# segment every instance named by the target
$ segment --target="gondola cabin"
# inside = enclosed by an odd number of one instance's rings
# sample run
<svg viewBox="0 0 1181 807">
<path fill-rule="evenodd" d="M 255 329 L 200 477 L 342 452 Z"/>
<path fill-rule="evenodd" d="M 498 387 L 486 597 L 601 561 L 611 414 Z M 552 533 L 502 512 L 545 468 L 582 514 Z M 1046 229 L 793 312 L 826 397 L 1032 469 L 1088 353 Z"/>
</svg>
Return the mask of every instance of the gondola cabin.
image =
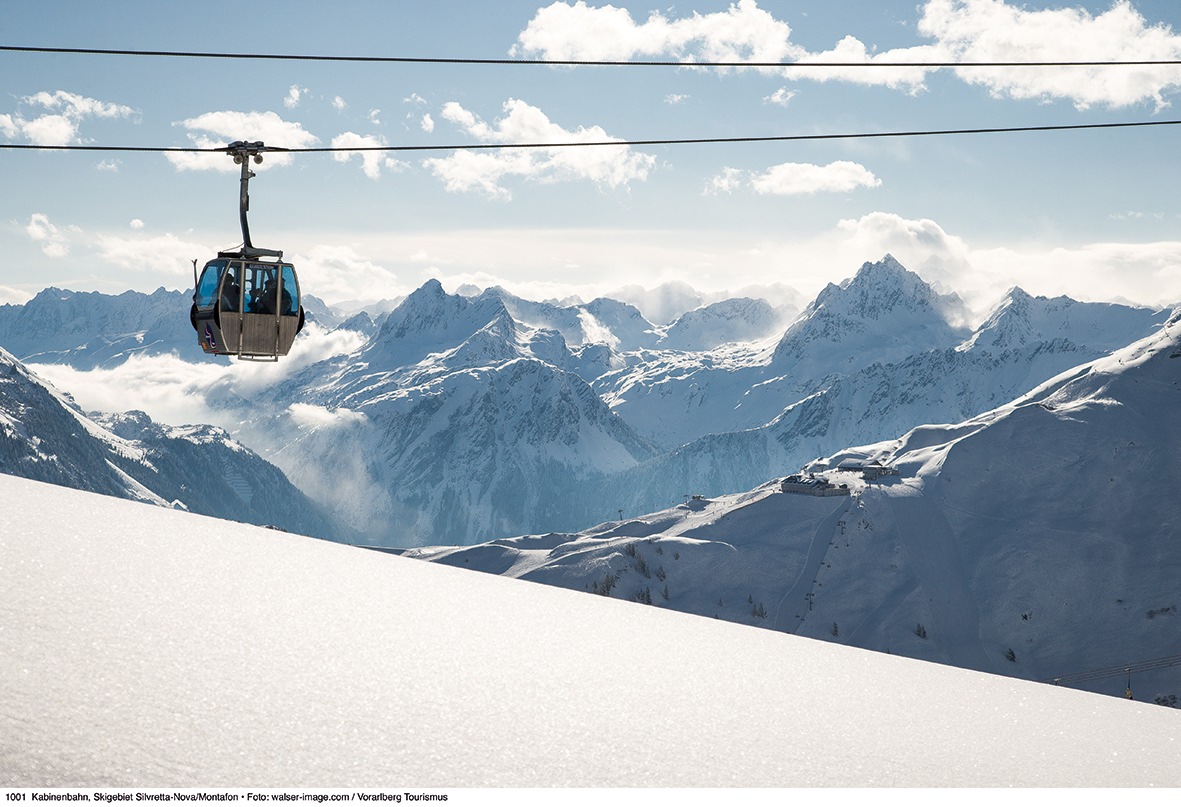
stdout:
<svg viewBox="0 0 1181 807">
<path fill-rule="evenodd" d="M 275 360 L 287 354 L 304 323 L 298 280 L 292 263 L 266 261 L 227 254 L 220 254 L 205 265 L 196 284 L 191 311 L 191 320 L 202 348 L 206 354 L 228 355 L 250 360 Z"/>
</svg>

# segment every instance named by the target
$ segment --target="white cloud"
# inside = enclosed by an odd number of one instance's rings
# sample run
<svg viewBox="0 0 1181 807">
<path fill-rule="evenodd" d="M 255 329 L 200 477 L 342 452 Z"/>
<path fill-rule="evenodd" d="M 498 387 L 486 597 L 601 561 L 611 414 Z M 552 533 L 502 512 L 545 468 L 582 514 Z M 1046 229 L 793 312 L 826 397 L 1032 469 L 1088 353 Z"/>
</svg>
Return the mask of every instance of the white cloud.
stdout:
<svg viewBox="0 0 1181 807">
<path fill-rule="evenodd" d="M 883 85 L 891 88 L 907 90 L 913 94 L 923 89 L 926 76 L 936 68 L 905 66 L 896 68 L 851 66 L 841 67 L 788 68 L 781 71 L 784 76 L 794 79 L 808 79 L 822 82 L 841 81 L 866 85 Z M 922 45 L 885 51 L 880 53 L 871 53 L 864 43 L 852 36 L 845 36 L 830 50 L 812 53 L 802 53 L 795 60 L 802 63 L 815 62 L 852 63 L 856 65 L 886 65 L 897 62 L 945 61 L 947 55 L 937 46 Z"/>
<path fill-rule="evenodd" d="M 850 265 L 857 265 L 868 260 L 876 260 L 888 252 L 908 267 L 919 272 L 930 282 L 938 281 L 957 290 L 965 287 L 963 278 L 971 274 L 970 251 L 963 239 L 950 235 L 935 221 L 928 219 L 908 219 L 892 213 L 874 212 L 856 219 L 846 219 L 838 222 L 835 233 L 840 245 L 837 254 Z"/>
<path fill-rule="evenodd" d="M 797 92 L 786 88 L 780 88 L 770 95 L 763 98 L 764 102 L 786 107 L 789 103 L 797 94 Z"/>
<path fill-rule="evenodd" d="M 860 164 L 848 161 L 836 161 L 823 166 L 803 163 L 785 163 L 773 166 L 761 173 L 748 172 L 733 168 L 725 168 L 722 173 L 712 178 L 707 185 L 706 193 L 731 193 L 746 183 L 760 195 L 804 195 L 825 192 L 846 192 L 861 188 L 871 188 L 881 186 L 881 181 L 871 171 Z"/>
<path fill-rule="evenodd" d="M 765 172 L 751 178 L 751 185 L 759 194 L 780 195 L 797 195 L 824 192 L 848 192 L 862 187 L 871 188 L 880 186 L 882 181 L 862 165 L 848 161 L 836 161 L 823 166 L 801 163 L 783 163 L 770 168 Z"/>
<path fill-rule="evenodd" d="M 706 194 L 731 193 L 741 187 L 746 177 L 748 172 L 731 167 L 727 167 L 722 169 L 722 173 L 714 177 L 707 183 Z"/>
<path fill-rule="evenodd" d="M 298 271 L 303 290 L 329 302 L 345 300 L 376 300 L 398 296 L 402 291 L 398 276 L 392 271 L 360 254 L 353 247 L 336 245 L 318 245 L 303 253 L 290 256 Z"/>
<path fill-rule="evenodd" d="M 300 427 L 315 429 L 329 429 L 354 423 L 361 423 L 367 420 L 366 416 L 362 413 L 342 407 L 335 409 L 329 409 L 321 406 L 303 403 L 294 403 L 289 406 L 288 413 L 293 421 Z"/>
<path fill-rule="evenodd" d="M 668 58 L 686 62 L 729 62 L 846 61 L 869 62 L 913 61 L 932 56 L 933 50 L 929 45 L 873 54 L 856 38 L 844 37 L 833 49 L 815 54 L 791 41 L 791 26 L 758 7 L 756 0 L 739 0 L 723 11 L 674 19 L 653 11 L 645 22 L 637 23 L 627 10 L 611 6 L 591 7 L 580 0 L 572 4 L 557 1 L 539 10 L 519 36 L 511 54 L 557 60 L 622 60 Z M 928 69 L 901 67 L 893 70 L 850 68 L 785 68 L 756 68 L 797 79 L 839 80 L 920 90 Z"/>
<path fill-rule="evenodd" d="M 1137 303 L 1158 306 L 1175 306 L 1181 298 L 1177 290 L 1181 287 L 1181 241 L 1136 244 L 1122 243 L 1099 243 L 1039 250 L 1032 248 L 999 248 L 974 251 L 971 256 L 972 264 L 983 277 L 993 278 L 994 290 L 1018 284 L 1030 293 L 1051 296 L 1063 294 L 1085 301 L 1105 301 L 1126 300 Z"/>
<path fill-rule="evenodd" d="M 246 362 L 222 363 L 189 363 L 175 356 L 148 356 L 134 355 L 115 367 L 82 371 L 63 365 L 31 365 L 38 374 L 60 388 L 68 390 L 84 409 L 113 412 L 124 411 L 131 398 L 156 421 L 173 424 L 210 423 L 236 432 L 249 425 L 252 414 L 240 408 L 242 400 L 252 398 L 260 389 L 272 387 L 313 364 L 333 356 L 357 350 L 366 340 L 361 335 L 346 331 L 324 332 L 317 323 L 309 322 L 284 361 L 272 364 Z M 340 417 L 348 417 L 346 409 Z"/>
<path fill-rule="evenodd" d="M 683 61 L 832 62 L 883 65 L 897 62 L 1178 60 L 1181 56 L 1181 36 L 1166 24 L 1151 25 L 1129 0 L 1115 0 L 1105 12 L 1093 14 L 1076 1 L 1076 5 L 1035 10 L 1008 0 L 925 0 L 916 31 L 932 42 L 878 52 L 854 36 L 844 36 L 829 49 L 813 52 L 791 41 L 791 26 L 758 6 L 755 0 L 739 0 L 724 11 L 675 18 L 656 11 L 638 23 L 627 10 L 609 5 L 593 7 L 580 0 L 574 3 L 556 2 L 539 9 L 519 36 L 511 54 L 557 60 L 631 60 L 665 58 Z M 1095 104 L 1116 107 L 1150 102 L 1158 110 L 1169 104 L 1165 96 L 1181 88 L 1181 67 L 1164 65 L 1136 67 L 1020 68 L 958 68 L 955 73 L 962 81 L 986 87 L 994 96 L 1018 99 L 1067 99 L 1082 109 Z M 836 81 L 892 87 L 914 93 L 924 89 L 926 76 L 937 68 L 907 67 L 849 67 L 756 68 L 796 80 Z"/>
<path fill-rule="evenodd" d="M 360 157 L 364 174 L 369 178 L 375 180 L 380 179 L 382 169 L 397 171 L 403 170 L 408 165 L 380 151 L 338 151 L 333 153 L 333 159 L 338 162 L 347 162 L 354 156 Z M 380 148 L 387 145 L 385 139 L 377 136 L 364 136 L 351 132 L 345 132 L 333 138 L 331 146 L 338 149 L 371 148 Z"/>
<path fill-rule="evenodd" d="M 791 27 L 758 8 L 755 0 L 740 0 L 723 12 L 693 15 L 679 20 L 670 19 L 655 10 L 644 23 L 636 23 L 627 10 L 610 6 L 594 8 L 580 0 L 572 5 L 558 1 L 538 10 L 511 51 L 515 55 L 535 55 L 554 60 L 624 60 L 668 55 L 689 62 L 697 59 L 711 61 L 778 61 L 798 55 L 800 48 L 789 42 Z"/>
<path fill-rule="evenodd" d="M 428 113 L 423 115 L 420 121 L 420 128 L 425 132 L 429 133 L 434 131 L 435 125 L 434 121 L 431 115 Z"/>
<path fill-rule="evenodd" d="M 78 142 L 78 122 L 64 115 L 52 114 L 54 115 L 44 115 L 30 121 L 20 121 L 21 132 L 34 143 L 40 145 L 48 145 L 69 144 Z"/>
<path fill-rule="evenodd" d="M 53 92 L 43 91 L 21 99 L 24 104 L 45 109 L 47 113 L 28 119 L 20 115 L 0 115 L 0 130 L 9 138 L 23 136 L 36 145 L 67 145 L 83 142 L 78 133 L 82 122 L 89 118 L 111 118 L 130 117 L 136 113 L 132 108 L 118 104 L 106 102 L 69 92 L 59 90 Z"/>
<path fill-rule="evenodd" d="M 116 159 L 107 159 L 99 162 L 96 166 L 97 170 L 114 173 L 118 172 L 121 165 L 121 161 Z"/>
<path fill-rule="evenodd" d="M 0 305 L 8 304 L 15 305 L 22 305 L 32 299 L 34 295 L 24 291 L 8 286 L 0 285 Z"/>
<path fill-rule="evenodd" d="M 374 108 L 369 111 L 368 115 L 368 119 L 370 123 L 376 126 L 380 126 L 381 122 L 379 117 L 382 110 Z"/>
<path fill-rule="evenodd" d="M 129 226 L 133 229 L 138 230 L 142 229 L 146 226 L 143 221 L 137 218 L 130 221 Z"/>
<path fill-rule="evenodd" d="M 504 178 L 515 177 L 542 183 L 589 181 L 603 187 L 615 188 L 625 186 L 634 180 L 645 180 L 655 161 L 655 157 L 635 152 L 628 145 L 551 148 L 507 149 L 492 152 L 458 151 L 449 157 L 424 160 L 423 164 L 442 180 L 449 191 L 480 191 L 494 198 L 511 199 L 511 192 L 501 184 Z M 505 115 L 491 125 L 453 101 L 445 105 L 441 114 L 445 119 L 460 126 L 478 140 L 490 143 L 527 143 L 536 144 L 616 141 L 600 127 L 596 126 L 568 130 L 553 122 L 539 109 L 517 99 L 509 99 L 503 106 Z"/>
<path fill-rule="evenodd" d="M 304 129 L 299 122 L 286 121 L 273 112 L 253 112 L 220 111 L 207 113 L 180 123 L 187 130 L 190 141 L 198 148 L 219 148 L 238 140 L 263 142 L 268 146 L 292 148 L 308 148 L 318 143 L 319 139 Z M 241 170 L 227 155 L 216 153 L 170 153 L 165 156 L 179 170 L 213 170 L 236 173 Z M 256 170 L 292 164 L 293 155 L 279 152 L 266 154 L 261 165 L 251 167 Z"/>
<path fill-rule="evenodd" d="M 1181 57 L 1181 37 L 1166 25 L 1150 25 L 1128 0 L 1116 0 L 1107 11 L 1094 16 L 1081 6 L 1035 10 L 998 0 L 927 0 L 918 27 L 921 34 L 934 38 L 951 59 L 967 61 L 1074 61 L 1175 60 Z M 1095 104 L 1117 107 L 1149 102 L 1159 109 L 1167 105 L 1164 95 L 1181 87 L 1181 68 L 1167 66 L 1092 68 L 1001 69 L 997 68 L 958 68 L 955 73 L 964 81 L 986 87 L 994 96 L 1018 99 L 1066 98 L 1082 109 Z"/>
<path fill-rule="evenodd" d="M 289 89 L 288 93 L 283 102 L 285 107 L 291 109 L 297 107 L 300 103 L 304 94 L 308 92 L 308 88 L 293 84 Z"/>
<path fill-rule="evenodd" d="M 156 236 L 127 237 L 105 234 L 94 237 L 94 245 L 101 260 L 112 265 L 135 271 L 155 274 L 192 283 L 192 260 L 197 259 L 199 263 L 212 256 L 212 252 L 207 246 L 184 240 L 170 233 Z M 133 223 L 132 228 L 138 230 Z"/>
<path fill-rule="evenodd" d="M 343 111 L 347 107 L 347 103 L 345 101 L 341 96 L 338 95 L 333 98 L 331 106 L 338 111 Z"/>
<path fill-rule="evenodd" d="M 842 220 L 832 232 L 813 243 L 818 258 L 847 269 L 890 253 L 929 282 L 958 292 L 980 317 L 1009 289 L 1015 285 L 1034 295 L 1054 296 L 1063 295 L 1086 301 L 1126 300 L 1140 304 L 1162 306 L 1176 304 L 1181 298 L 1181 242 L 1075 244 L 1068 246 L 1031 243 L 1020 247 L 977 245 L 947 232 L 931 219 L 907 219 L 892 213 L 876 212 L 857 219 Z"/>
<path fill-rule="evenodd" d="M 33 213 L 25 228 L 26 232 L 32 240 L 39 243 L 44 254 L 52 258 L 61 258 L 68 255 L 70 246 L 68 237 L 57 226 L 53 224 L 45 214 Z"/>
<path fill-rule="evenodd" d="M 51 93 L 43 91 L 24 98 L 24 102 L 55 110 L 60 109 L 64 115 L 73 118 L 97 117 L 108 118 L 128 117 L 134 114 L 134 109 L 120 104 L 110 103 L 64 91 L 59 90 Z"/>
<path fill-rule="evenodd" d="M 682 103 L 687 100 L 690 96 L 683 94 L 667 94 L 664 99 L 665 103 L 669 105 L 677 105 Z"/>
</svg>

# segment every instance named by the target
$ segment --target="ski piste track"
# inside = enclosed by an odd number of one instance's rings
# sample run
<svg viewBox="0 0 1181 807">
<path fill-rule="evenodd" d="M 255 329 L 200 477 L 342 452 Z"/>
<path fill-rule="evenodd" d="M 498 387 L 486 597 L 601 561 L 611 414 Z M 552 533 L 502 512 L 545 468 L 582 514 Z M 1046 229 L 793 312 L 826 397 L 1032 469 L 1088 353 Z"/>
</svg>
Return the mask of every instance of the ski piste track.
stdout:
<svg viewBox="0 0 1181 807">
<path fill-rule="evenodd" d="M 855 497 L 840 497 L 838 506 L 817 527 L 808 550 L 805 561 L 795 582 L 779 601 L 772 625 L 773 629 L 789 633 L 796 633 L 804 621 L 810 605 L 808 595 L 813 591 L 816 577 L 827 553 L 831 541 L 840 523 L 855 505 L 856 501 Z M 792 605 L 800 609 L 799 615 L 793 611 Z"/>
</svg>

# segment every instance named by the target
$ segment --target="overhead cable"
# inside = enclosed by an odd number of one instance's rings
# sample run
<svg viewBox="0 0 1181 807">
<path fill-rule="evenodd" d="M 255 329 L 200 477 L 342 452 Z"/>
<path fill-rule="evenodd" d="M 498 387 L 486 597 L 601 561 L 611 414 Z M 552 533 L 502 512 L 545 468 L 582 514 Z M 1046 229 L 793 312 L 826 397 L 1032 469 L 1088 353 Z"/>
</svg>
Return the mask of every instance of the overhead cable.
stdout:
<svg viewBox="0 0 1181 807">
<path fill-rule="evenodd" d="M 599 147 L 793 142 L 858 139 L 1052 132 L 1176 126 L 1181 124 L 1181 120 L 1169 120 L 1030 126 L 845 133 L 728 137 L 682 138 L 509 143 L 473 143 L 463 144 L 302 147 L 268 147 L 268 151 L 292 153 L 337 153 L 541 149 Z M 109 152 L 226 153 L 226 147 L 182 147 L 108 146 L 83 144 L 40 145 L 36 144 L 0 144 L 0 150 L 99 151 Z"/>
<path fill-rule="evenodd" d="M 559 66 L 642 67 L 699 67 L 786 69 L 791 68 L 1040 68 L 1181 66 L 1181 59 L 1105 60 L 987 61 L 840 61 L 824 60 L 781 62 L 742 60 L 718 61 L 548 59 L 330 55 L 113 49 L 0 45 L 0 52 L 116 56 L 157 57 L 274 61 L 299 61 L 412 64 Z"/>
<path fill-rule="evenodd" d="M 1061 676 L 1050 679 L 1045 679 L 1044 683 L 1067 684 L 1072 684 L 1150 670 L 1161 669 L 1181 665 L 1181 654 L 1177 654 L 1147 661 L 1095 670 L 1087 672 Z"/>
</svg>

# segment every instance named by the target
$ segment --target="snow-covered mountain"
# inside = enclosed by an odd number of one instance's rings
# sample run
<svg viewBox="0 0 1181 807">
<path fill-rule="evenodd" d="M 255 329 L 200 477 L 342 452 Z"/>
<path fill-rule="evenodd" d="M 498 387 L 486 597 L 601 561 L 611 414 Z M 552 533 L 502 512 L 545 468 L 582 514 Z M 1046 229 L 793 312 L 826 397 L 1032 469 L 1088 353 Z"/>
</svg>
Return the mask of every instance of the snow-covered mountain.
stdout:
<svg viewBox="0 0 1181 807">
<path fill-rule="evenodd" d="M 759 427 L 771 421 L 790 405 L 820 390 L 832 378 L 844 377 L 874 364 L 895 362 L 923 352 L 954 347 L 970 334 L 952 322 L 962 319 L 962 302 L 937 295 L 927 284 L 888 255 L 879 262 L 863 264 L 856 276 L 839 285 L 829 284 L 773 344 L 729 347 L 721 351 L 653 353 L 595 381 L 596 388 L 618 413 L 658 443 L 670 449 L 703 436 Z"/>
<path fill-rule="evenodd" d="M 83 370 L 120 364 L 132 355 L 160 355 L 173 353 L 186 360 L 196 362 L 204 360 L 187 315 L 191 301 L 191 293 L 158 289 L 150 295 L 132 291 L 116 295 L 47 288 L 23 305 L 0 305 L 0 346 L 24 362 L 68 364 Z"/>
<path fill-rule="evenodd" d="M 555 788 L 613 788 L 614 803 L 652 803 L 652 788 L 1001 787 L 1048 788 L 1181 786 L 1176 711 L 962 670 L 462 570 L 137 504 L 0 475 L 1 500 L 0 527 L 0 681 L 0 788 L 346 788 L 420 797 L 424 788 L 456 798 L 450 788 L 540 788 L 524 793 L 500 790 L 527 804 L 553 803 Z M 742 803 L 774 804 L 790 795 L 749 789 L 733 793 Z M 576 803 L 604 794 L 573 794 Z"/>
<path fill-rule="evenodd" d="M 524 536 L 475 546 L 414 550 L 413 556 L 825 640 L 1005 675 L 1045 681 L 1110 668 L 1117 670 L 1173 653 L 1181 632 L 1178 576 L 1181 572 L 1181 467 L 1181 428 L 1170 414 L 1181 408 L 1181 314 L 1180 309 L 1157 333 L 1103 358 L 1071 369 L 1002 407 L 953 425 L 918 427 L 897 440 L 843 451 L 806 469 L 831 483 L 830 496 L 810 495 L 806 473 L 791 493 L 777 479 L 746 493 L 713 499 L 697 498 L 642 518 L 609 522 L 580 533 Z M 1181 695 L 1174 668 L 1134 672 L 1131 688 L 1138 699 L 1174 704 Z M 1127 680 L 1121 673 L 1084 684 L 1093 690 L 1123 696 Z M 877 477 L 854 469 L 878 462 L 898 473 Z"/>
<path fill-rule="evenodd" d="M 339 527 L 289 482 L 278 469 L 228 436 L 223 430 L 208 426 L 172 427 L 154 423 L 142 411 L 114 415 L 84 414 L 69 397 L 35 375 L 8 353 L 0 349 L 0 472 L 89 491 L 256 524 L 268 525 L 319 536 L 346 539 L 354 534 Z"/>
<path fill-rule="evenodd" d="M 786 324 L 782 312 L 763 299 L 745 298 L 733 298 L 728 300 L 703 306 L 687 312 L 663 329 L 658 347 L 665 350 L 696 351 L 711 350 L 730 343 L 761 340 L 778 334 Z"/>
<path fill-rule="evenodd" d="M 174 355 L 191 363 L 228 362 L 225 358 L 203 354 L 188 318 L 193 292 L 160 288 L 150 294 L 129 291 L 116 295 L 51 288 L 43 290 L 27 303 L 0 305 L 0 346 L 24 362 L 35 364 L 66 364 L 80 370 L 114 367 L 132 356 Z M 303 300 L 309 321 L 322 323 L 326 328 L 334 327 L 343 320 L 321 301 L 307 294 Z"/>
<path fill-rule="evenodd" d="M 576 372 L 587 357 L 570 351 L 559 332 L 519 325 L 496 294 L 467 297 L 448 294 L 434 281 L 416 291 L 386 319 L 377 335 L 357 353 L 311 367 L 276 391 L 269 402 L 281 416 L 265 424 L 270 442 L 284 445 L 272 457 L 295 483 L 379 542 L 389 545 L 418 545 L 444 537 L 467 544 L 516 531 L 536 523 L 562 528 L 599 519 L 609 510 L 586 492 L 598 489 L 603 479 L 653 456 L 653 447 L 613 413 Z M 324 416 L 310 422 L 307 407 L 316 407 Z"/>
<path fill-rule="evenodd" d="M 766 447 L 772 462 L 787 461 L 788 468 L 851 443 L 883 439 L 920 423 L 956 421 L 1009 401 L 1052 375 L 1148 335 L 1163 322 L 1167 312 L 1116 305 L 1034 298 L 1014 288 L 974 334 L 962 328 L 963 305 L 955 298 L 939 294 L 888 255 L 880 262 L 864 265 L 853 279 L 826 288 L 772 347 L 752 345 L 698 353 L 651 353 L 597 379 L 594 386 L 616 412 L 657 444 L 674 451 L 668 458 L 702 467 L 700 456 L 720 449 L 722 444 L 776 441 Z M 779 471 L 760 468 L 753 475 L 719 484 L 718 474 L 684 482 L 695 489 L 739 491 Z"/>
</svg>

